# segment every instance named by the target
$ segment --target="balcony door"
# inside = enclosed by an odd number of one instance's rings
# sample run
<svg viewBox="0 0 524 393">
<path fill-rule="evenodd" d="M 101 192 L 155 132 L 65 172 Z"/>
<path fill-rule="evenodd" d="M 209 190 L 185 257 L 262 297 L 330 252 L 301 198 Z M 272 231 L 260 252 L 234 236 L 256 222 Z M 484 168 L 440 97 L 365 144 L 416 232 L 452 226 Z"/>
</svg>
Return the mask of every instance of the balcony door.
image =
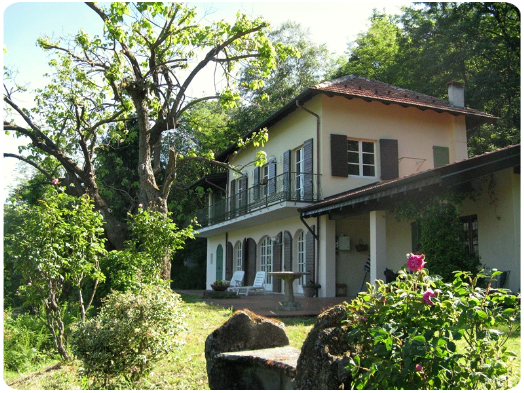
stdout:
<svg viewBox="0 0 524 393">
<path fill-rule="evenodd" d="M 260 249 L 260 269 L 264 272 L 269 273 L 273 271 L 273 248 L 272 239 L 267 236 L 262 241 Z M 265 289 L 269 291 L 273 290 L 273 280 L 272 276 L 268 275 L 266 277 Z"/>
<path fill-rule="evenodd" d="M 304 146 L 295 151 L 295 170 L 296 174 L 295 175 L 294 190 L 297 200 L 304 200 L 304 181 L 305 169 L 304 150 Z"/>
</svg>

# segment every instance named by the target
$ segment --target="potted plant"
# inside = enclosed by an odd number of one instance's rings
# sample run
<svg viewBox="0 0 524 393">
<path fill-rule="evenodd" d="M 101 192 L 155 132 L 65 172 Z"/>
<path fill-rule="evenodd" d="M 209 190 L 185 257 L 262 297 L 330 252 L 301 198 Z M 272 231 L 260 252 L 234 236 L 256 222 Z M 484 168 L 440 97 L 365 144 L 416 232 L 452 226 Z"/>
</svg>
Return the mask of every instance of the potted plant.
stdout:
<svg viewBox="0 0 524 393">
<path fill-rule="evenodd" d="M 306 297 L 313 297 L 317 294 L 317 290 L 322 287 L 321 286 L 320 284 L 316 283 L 312 280 L 311 279 L 308 283 L 302 286 L 304 295 Z"/>
<path fill-rule="evenodd" d="M 214 291 L 226 291 L 229 287 L 230 286 L 229 282 L 221 280 L 215 280 L 211 285 L 211 286 Z"/>
</svg>

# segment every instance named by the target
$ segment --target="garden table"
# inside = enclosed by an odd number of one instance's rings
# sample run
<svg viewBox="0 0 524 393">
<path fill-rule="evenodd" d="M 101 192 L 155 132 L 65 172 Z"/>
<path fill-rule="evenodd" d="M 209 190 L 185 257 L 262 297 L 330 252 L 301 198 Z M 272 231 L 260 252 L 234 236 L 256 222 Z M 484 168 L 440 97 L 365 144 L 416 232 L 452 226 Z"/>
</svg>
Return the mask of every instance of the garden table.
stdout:
<svg viewBox="0 0 524 393">
<path fill-rule="evenodd" d="M 302 308 L 299 302 L 295 301 L 293 290 L 293 281 L 305 275 L 310 273 L 306 272 L 278 271 L 280 272 L 269 272 L 268 275 L 274 276 L 281 279 L 285 282 L 284 295 L 284 301 L 279 304 L 278 310 L 290 311 L 294 311 L 301 310 Z"/>
</svg>

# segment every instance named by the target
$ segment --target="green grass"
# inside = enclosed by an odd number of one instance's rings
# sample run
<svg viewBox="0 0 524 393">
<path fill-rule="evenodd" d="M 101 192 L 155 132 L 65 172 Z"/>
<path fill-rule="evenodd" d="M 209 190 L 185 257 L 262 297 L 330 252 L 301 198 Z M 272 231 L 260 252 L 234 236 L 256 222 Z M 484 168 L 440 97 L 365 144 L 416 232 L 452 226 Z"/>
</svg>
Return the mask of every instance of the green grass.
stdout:
<svg viewBox="0 0 524 393">
<path fill-rule="evenodd" d="M 141 382 L 137 389 L 144 390 L 208 390 L 208 384 L 204 349 L 206 337 L 229 319 L 233 313 L 231 309 L 223 308 L 197 301 L 197 297 L 189 295 L 182 295 L 185 302 L 184 307 L 186 315 L 186 328 L 178 337 L 180 341 L 180 348 L 173 353 L 173 357 L 157 365 L 148 379 Z M 27 390 L 76 390 L 81 388 L 78 373 L 80 362 L 72 362 L 67 364 L 55 363 L 23 374 L 11 373 L 5 373 L 4 378 L 5 382 L 14 389 Z M 291 345 L 300 349 L 316 318 L 296 317 L 298 318 L 282 318 Z M 513 331 L 508 341 L 508 350 L 515 352 L 519 356 L 512 363 L 516 372 L 509 376 L 510 380 L 510 386 L 516 386 L 520 379 L 520 331 Z"/>
<path fill-rule="evenodd" d="M 173 353 L 172 357 L 157 365 L 148 379 L 141 382 L 137 389 L 146 390 L 209 390 L 208 384 L 204 349 L 206 337 L 229 319 L 233 313 L 232 309 L 222 308 L 197 301 L 197 297 L 189 295 L 182 295 L 186 317 L 186 328 L 178 337 L 180 344 L 179 349 Z M 14 389 L 27 390 L 79 390 L 81 386 L 77 372 L 80 366 L 80 362 L 72 362 L 67 364 L 54 363 L 25 374 L 5 373 L 4 378 L 5 382 Z M 291 345 L 300 348 L 316 318 L 285 318 L 286 331 L 290 340 Z"/>
</svg>

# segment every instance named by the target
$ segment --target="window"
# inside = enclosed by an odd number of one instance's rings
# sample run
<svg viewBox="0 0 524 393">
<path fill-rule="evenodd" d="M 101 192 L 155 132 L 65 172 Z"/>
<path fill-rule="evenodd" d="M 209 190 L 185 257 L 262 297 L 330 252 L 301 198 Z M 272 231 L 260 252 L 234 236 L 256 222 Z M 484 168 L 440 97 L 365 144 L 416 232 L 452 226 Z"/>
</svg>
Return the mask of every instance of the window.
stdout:
<svg viewBox="0 0 524 393">
<path fill-rule="evenodd" d="M 303 231 L 301 231 L 297 238 L 297 262 L 298 272 L 306 272 L 306 243 L 305 239 L 306 237 Z M 306 276 L 302 276 L 298 281 L 300 285 L 306 285 Z"/>
<path fill-rule="evenodd" d="M 242 177 L 236 180 L 237 184 L 236 183 L 237 194 L 236 207 L 237 209 L 241 207 L 243 204 L 243 179 Z"/>
<path fill-rule="evenodd" d="M 269 165 L 264 165 L 261 169 L 261 180 L 260 182 L 262 186 L 262 194 L 263 196 L 267 196 L 268 194 L 268 190 L 269 170 Z"/>
<path fill-rule="evenodd" d="M 298 199 L 303 200 L 304 198 L 304 177 L 305 173 L 304 164 L 305 164 L 304 157 L 304 149 L 303 147 L 296 150 L 294 155 L 295 161 L 295 187 L 294 191 Z"/>
<path fill-rule="evenodd" d="M 265 237 L 261 244 L 260 260 L 261 264 L 261 270 L 267 273 L 272 272 L 272 267 L 273 263 L 272 258 L 273 252 L 272 241 L 270 237 Z M 266 280 L 266 284 L 272 284 L 272 276 L 267 275 Z"/>
<path fill-rule="evenodd" d="M 463 228 L 465 235 L 465 244 L 470 254 L 478 255 L 479 251 L 478 246 L 478 223 L 476 214 L 470 216 L 460 217 L 463 224 Z"/>
<path fill-rule="evenodd" d="M 447 147 L 437 146 L 433 146 L 434 166 L 436 168 L 450 163 L 449 152 L 449 148 Z"/>
<path fill-rule="evenodd" d="M 375 142 L 358 140 L 347 140 L 348 175 L 352 176 L 375 177 Z"/>
<path fill-rule="evenodd" d="M 242 242 L 237 242 L 236 246 L 235 247 L 235 255 L 234 253 L 235 259 L 235 269 L 236 271 L 243 270 L 243 265 L 242 261 L 243 251 Z"/>
</svg>

